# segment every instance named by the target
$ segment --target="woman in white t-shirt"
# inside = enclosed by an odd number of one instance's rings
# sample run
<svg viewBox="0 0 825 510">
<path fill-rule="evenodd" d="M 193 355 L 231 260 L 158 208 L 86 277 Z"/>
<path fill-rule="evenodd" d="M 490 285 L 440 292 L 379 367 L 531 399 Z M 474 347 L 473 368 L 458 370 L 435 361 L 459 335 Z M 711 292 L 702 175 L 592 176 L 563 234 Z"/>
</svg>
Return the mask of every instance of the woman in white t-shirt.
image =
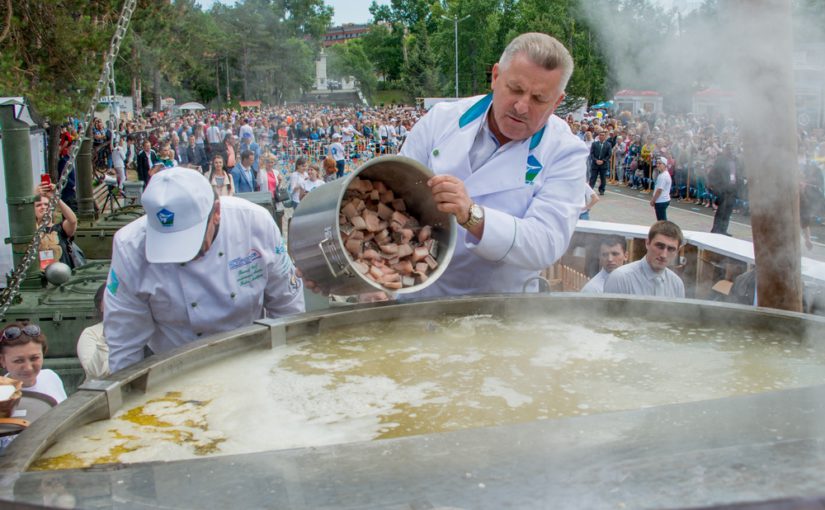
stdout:
<svg viewBox="0 0 825 510">
<path fill-rule="evenodd" d="M 295 162 L 295 168 L 290 177 L 288 184 L 288 189 L 291 199 L 296 206 L 301 200 L 306 193 L 304 186 L 304 182 L 308 177 L 307 170 L 307 161 L 305 157 L 301 156 Z"/>
<path fill-rule="evenodd" d="M 317 166 L 311 165 L 308 171 L 308 178 L 304 180 L 303 187 L 306 193 L 308 193 L 324 184 L 325 182 L 319 175 L 319 170 Z"/>
<path fill-rule="evenodd" d="M 39 326 L 34 324 L 18 323 L 12 323 L 5 326 L 0 337 L 0 364 L 7 372 L 7 376 L 22 382 L 22 389 L 44 394 L 53 398 L 59 403 L 67 398 L 63 384 L 58 374 L 51 370 L 42 368 L 44 356 L 47 350 L 46 338 Z"/>
</svg>

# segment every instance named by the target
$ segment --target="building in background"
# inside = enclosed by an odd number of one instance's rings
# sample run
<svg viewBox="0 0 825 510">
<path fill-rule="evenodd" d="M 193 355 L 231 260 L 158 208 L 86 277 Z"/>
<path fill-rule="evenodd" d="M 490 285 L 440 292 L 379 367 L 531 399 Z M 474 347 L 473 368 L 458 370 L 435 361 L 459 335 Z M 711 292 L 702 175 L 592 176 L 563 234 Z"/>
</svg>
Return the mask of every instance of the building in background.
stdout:
<svg viewBox="0 0 825 510">
<path fill-rule="evenodd" d="M 663 97 L 659 92 L 648 90 L 623 89 L 615 93 L 614 98 L 614 108 L 618 111 L 629 111 L 635 116 L 646 114 L 659 114 L 663 112 Z"/>
<path fill-rule="evenodd" d="M 825 127 L 825 43 L 796 43 L 793 54 L 793 68 L 795 88 L 795 95 L 798 124 L 805 129 L 817 128 Z"/>
<path fill-rule="evenodd" d="M 359 38 L 363 36 L 369 31 L 370 27 L 368 24 L 358 24 L 348 23 L 340 26 L 332 27 L 325 33 L 322 40 L 325 47 L 346 42 L 350 40 Z"/>
<path fill-rule="evenodd" d="M 734 96 L 733 92 L 716 88 L 709 88 L 695 93 L 692 99 L 692 113 L 696 115 L 705 116 L 709 118 L 713 118 L 717 115 L 721 115 L 725 117 L 731 117 L 735 115 L 735 111 L 733 102 Z"/>
</svg>

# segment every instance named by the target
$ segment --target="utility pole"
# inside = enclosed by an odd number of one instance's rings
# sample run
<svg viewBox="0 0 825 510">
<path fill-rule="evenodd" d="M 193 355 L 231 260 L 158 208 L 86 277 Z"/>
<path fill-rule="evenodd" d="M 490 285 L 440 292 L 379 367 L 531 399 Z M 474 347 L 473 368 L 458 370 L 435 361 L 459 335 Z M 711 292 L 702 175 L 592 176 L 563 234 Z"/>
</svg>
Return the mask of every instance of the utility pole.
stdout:
<svg viewBox="0 0 825 510">
<path fill-rule="evenodd" d="M 228 54 L 225 58 L 226 82 L 226 94 L 227 102 L 231 101 L 230 87 L 229 80 L 229 75 Z"/>
<path fill-rule="evenodd" d="M 451 17 L 441 15 L 442 18 L 448 20 L 452 20 L 454 23 L 455 57 L 455 97 L 458 98 L 459 96 L 458 69 L 458 23 L 467 19 L 471 17 L 469 14 L 459 19 L 457 15 Z"/>
</svg>

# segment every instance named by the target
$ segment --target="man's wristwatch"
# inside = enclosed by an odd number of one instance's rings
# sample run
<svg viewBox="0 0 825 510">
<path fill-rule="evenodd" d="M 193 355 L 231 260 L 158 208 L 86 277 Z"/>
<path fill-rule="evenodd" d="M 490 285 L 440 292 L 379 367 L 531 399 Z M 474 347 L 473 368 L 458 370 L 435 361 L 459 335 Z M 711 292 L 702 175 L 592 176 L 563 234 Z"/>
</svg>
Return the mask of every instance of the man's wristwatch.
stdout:
<svg viewBox="0 0 825 510">
<path fill-rule="evenodd" d="M 476 225 L 480 223 L 484 220 L 484 211 L 482 207 L 477 204 L 473 202 L 470 206 L 468 213 L 468 220 L 465 222 L 460 224 L 463 228 L 467 229 Z"/>
</svg>

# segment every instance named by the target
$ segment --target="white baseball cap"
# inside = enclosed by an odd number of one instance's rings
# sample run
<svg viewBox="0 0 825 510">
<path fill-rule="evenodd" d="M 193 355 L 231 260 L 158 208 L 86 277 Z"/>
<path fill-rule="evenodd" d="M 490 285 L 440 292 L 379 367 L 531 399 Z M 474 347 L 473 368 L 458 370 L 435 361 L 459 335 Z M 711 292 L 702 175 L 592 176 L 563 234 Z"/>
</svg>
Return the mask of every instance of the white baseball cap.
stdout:
<svg viewBox="0 0 825 510">
<path fill-rule="evenodd" d="M 173 167 L 156 174 L 152 177 L 141 198 L 147 218 L 145 252 L 147 260 L 151 263 L 178 263 L 190 261 L 196 256 L 202 246 L 207 224 L 215 199 L 214 192 L 208 180 L 197 171 L 181 167 Z"/>
</svg>

